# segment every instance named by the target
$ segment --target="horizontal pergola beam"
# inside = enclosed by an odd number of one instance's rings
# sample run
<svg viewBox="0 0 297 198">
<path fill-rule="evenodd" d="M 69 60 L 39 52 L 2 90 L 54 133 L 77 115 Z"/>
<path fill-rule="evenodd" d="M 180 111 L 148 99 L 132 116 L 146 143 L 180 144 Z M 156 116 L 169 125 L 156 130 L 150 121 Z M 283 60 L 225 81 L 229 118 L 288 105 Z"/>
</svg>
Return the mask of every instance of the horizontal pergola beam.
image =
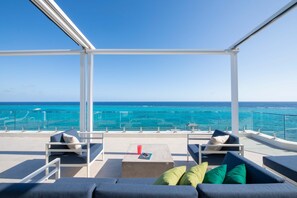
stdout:
<svg viewBox="0 0 297 198">
<path fill-rule="evenodd" d="M 95 49 L 95 48 L 92 44 L 84 35 L 79 29 L 70 19 L 64 12 L 55 2 L 54 0 L 29 0 L 42 12 L 54 23 L 67 35 L 76 43 L 85 49 Z"/>
<path fill-rule="evenodd" d="M 14 51 L 0 51 L 0 56 L 39 56 L 56 55 L 78 55 L 85 51 L 82 50 L 18 50 Z"/>
<path fill-rule="evenodd" d="M 228 49 L 233 50 L 231 49 L 236 49 L 240 45 L 259 32 L 286 14 L 294 8 L 295 8 L 297 4 L 297 0 L 293 0 L 287 4 L 274 14 L 267 19 L 262 23 L 255 28 L 250 32 L 247 34 L 242 38 L 228 48 Z"/>
<path fill-rule="evenodd" d="M 94 50 L 88 50 L 85 52 L 90 53 L 97 55 L 188 55 L 193 55 L 197 54 L 204 55 L 202 54 L 209 55 L 228 55 L 232 53 L 232 51 L 228 50 L 205 50 L 187 49 L 98 49 Z"/>
<path fill-rule="evenodd" d="M 0 51 L 0 56 L 35 56 L 58 55 L 79 55 L 82 53 L 92 54 L 97 55 L 228 55 L 232 54 L 232 53 L 237 50 L 205 50 L 185 49 L 99 49 L 95 50 L 42 50 L 27 50 L 5 51 Z"/>
</svg>

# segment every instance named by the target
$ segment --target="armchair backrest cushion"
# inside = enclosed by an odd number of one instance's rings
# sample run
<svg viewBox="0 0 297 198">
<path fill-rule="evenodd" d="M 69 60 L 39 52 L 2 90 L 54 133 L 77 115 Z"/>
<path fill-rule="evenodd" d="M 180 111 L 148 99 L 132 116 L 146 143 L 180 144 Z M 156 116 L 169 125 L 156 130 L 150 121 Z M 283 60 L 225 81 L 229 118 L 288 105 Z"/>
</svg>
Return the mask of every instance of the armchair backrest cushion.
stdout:
<svg viewBox="0 0 297 198">
<path fill-rule="evenodd" d="M 221 131 L 219 130 L 215 130 L 212 136 L 214 137 L 219 136 L 229 135 L 229 137 L 227 141 L 226 140 L 225 144 L 237 144 L 241 143 L 239 141 L 239 137 L 230 133 Z M 220 150 L 225 151 L 223 150 L 228 151 L 239 151 L 239 148 L 237 147 L 222 147 L 222 149 Z"/>
<path fill-rule="evenodd" d="M 73 129 L 69 130 L 67 130 L 63 132 L 53 135 L 50 138 L 50 142 L 60 142 L 65 143 L 64 139 L 63 138 L 63 133 L 65 133 L 69 135 L 75 136 L 80 142 L 81 140 L 81 138 L 79 136 L 77 131 Z M 66 145 L 53 145 L 52 144 L 51 149 L 68 149 L 68 146 Z M 51 155 L 60 155 L 64 154 L 64 152 L 52 152 Z"/>
<path fill-rule="evenodd" d="M 251 161 L 243 157 L 236 152 L 228 152 L 225 157 L 222 163 L 227 165 L 227 172 L 228 172 L 236 166 L 241 164 L 245 164 L 246 170 L 246 183 L 250 184 L 263 183 L 283 183 L 284 181 L 283 179 L 275 175 L 263 168 Z"/>
</svg>

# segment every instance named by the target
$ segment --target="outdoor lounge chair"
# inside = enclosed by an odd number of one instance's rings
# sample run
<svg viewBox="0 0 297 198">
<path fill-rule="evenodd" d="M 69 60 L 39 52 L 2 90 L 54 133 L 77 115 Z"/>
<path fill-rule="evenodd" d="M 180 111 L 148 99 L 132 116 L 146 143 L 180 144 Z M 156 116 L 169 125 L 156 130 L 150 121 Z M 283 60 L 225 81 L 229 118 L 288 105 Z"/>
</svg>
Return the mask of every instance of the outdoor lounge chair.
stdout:
<svg viewBox="0 0 297 198">
<path fill-rule="evenodd" d="M 217 130 L 215 130 L 211 137 L 229 135 L 229 137 L 227 141 L 223 144 L 213 145 L 213 147 L 222 147 L 220 150 L 216 151 L 204 151 L 205 147 L 210 145 L 204 144 L 191 144 L 189 143 L 195 140 L 206 140 L 211 138 L 205 138 L 205 135 L 199 134 L 188 134 L 187 139 L 187 151 L 188 149 L 187 157 L 187 161 L 189 161 L 189 154 L 190 154 L 194 161 L 198 164 L 200 164 L 207 161 L 209 165 L 217 165 L 221 164 L 224 158 L 226 153 L 229 151 L 236 151 L 242 155 L 243 157 L 244 153 L 244 147 L 243 145 L 239 143 L 239 137 L 236 136 L 230 133 Z"/>
<path fill-rule="evenodd" d="M 90 167 L 92 163 L 96 160 L 99 155 L 102 155 L 102 160 L 104 160 L 104 137 L 103 133 L 98 133 L 78 132 L 75 130 L 68 130 L 54 135 L 50 137 L 50 142 L 46 144 L 46 164 L 55 159 L 60 158 L 61 167 L 80 167 L 87 166 L 87 177 L 91 176 L 90 175 Z M 64 133 L 74 136 L 81 142 L 78 143 L 65 143 L 63 136 Z M 67 145 L 81 145 L 81 154 L 75 153 L 76 149 L 70 149 Z M 89 142 L 94 139 L 100 139 L 102 143 L 91 143 Z M 92 138 L 91 135 L 97 136 Z M 84 143 L 83 140 L 88 140 Z"/>
<path fill-rule="evenodd" d="M 292 183 L 297 185 L 297 157 L 296 155 L 293 155 L 289 156 L 264 156 L 263 159 L 263 166 L 283 176 L 289 181 Z"/>
</svg>

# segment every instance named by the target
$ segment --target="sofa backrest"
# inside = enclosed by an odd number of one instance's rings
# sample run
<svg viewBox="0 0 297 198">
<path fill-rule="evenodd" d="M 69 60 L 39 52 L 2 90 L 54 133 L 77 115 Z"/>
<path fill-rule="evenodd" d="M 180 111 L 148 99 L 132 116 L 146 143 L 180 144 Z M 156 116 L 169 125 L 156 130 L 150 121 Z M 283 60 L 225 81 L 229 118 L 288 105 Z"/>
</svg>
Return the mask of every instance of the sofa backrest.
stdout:
<svg viewBox="0 0 297 198">
<path fill-rule="evenodd" d="M 198 196 L 197 190 L 194 187 L 190 186 L 179 186 L 157 185 L 153 185 L 131 184 L 101 184 L 95 189 L 94 196 L 96 198 L 101 198 L 99 197 L 110 198 L 137 198 L 141 197 L 142 198 L 152 198 L 156 197 L 157 198 L 197 198 Z"/>
<path fill-rule="evenodd" d="M 215 130 L 212 136 L 214 137 L 218 136 L 229 135 L 229 137 L 225 144 L 237 144 L 241 143 L 239 141 L 239 137 L 230 133 L 221 131 L 219 130 Z M 237 147 L 222 147 L 221 151 L 222 150 L 229 151 L 239 151 L 239 148 Z"/>
<path fill-rule="evenodd" d="M 284 181 L 283 179 L 275 175 L 251 161 L 243 157 L 236 152 L 228 152 L 225 157 L 222 163 L 223 164 L 227 164 L 227 171 L 229 171 L 235 167 L 236 166 L 241 164 L 245 164 L 246 168 L 247 177 L 246 178 L 246 182 L 251 184 L 252 183 L 283 183 Z"/>
<path fill-rule="evenodd" d="M 65 133 L 69 135 L 75 136 L 80 142 L 81 140 L 79 136 L 77 131 L 73 129 L 69 130 L 67 130 L 63 132 L 59 133 L 56 134 L 51 136 L 50 138 L 50 142 L 60 142 L 64 143 L 65 142 L 63 138 L 63 133 Z M 67 149 L 69 148 L 65 145 L 53 145 L 52 144 L 51 149 Z M 51 155 L 60 155 L 64 153 L 65 152 L 52 152 Z"/>
<path fill-rule="evenodd" d="M 65 183 L 61 184 L 39 183 L 0 183 L 0 197 L 15 198 L 72 198 L 82 198 L 80 197 L 88 198 L 92 198 L 92 195 L 96 187 L 95 183 Z"/>
</svg>

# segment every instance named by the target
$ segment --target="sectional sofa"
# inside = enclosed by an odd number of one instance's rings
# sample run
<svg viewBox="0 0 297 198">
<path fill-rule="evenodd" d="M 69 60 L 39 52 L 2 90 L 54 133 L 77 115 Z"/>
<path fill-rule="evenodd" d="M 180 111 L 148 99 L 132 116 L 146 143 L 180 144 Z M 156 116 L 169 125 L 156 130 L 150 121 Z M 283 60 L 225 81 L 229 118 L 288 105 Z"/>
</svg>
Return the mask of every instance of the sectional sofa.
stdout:
<svg viewBox="0 0 297 198">
<path fill-rule="evenodd" d="M 241 156 L 236 152 L 228 152 L 224 159 L 223 164 L 227 164 L 229 170 L 240 164 L 245 164 L 247 173 L 247 184 L 198 184 L 196 189 L 191 186 L 172 186 L 152 185 L 156 178 L 62 178 L 51 184 L 26 184 L 20 183 L 8 184 L 0 183 L 0 197 L 19 198 L 75 198 L 80 198 L 84 197 L 89 198 L 93 197 L 98 198 L 149 198 L 153 197 L 160 198 L 251 198 L 297 198 L 297 187 L 291 184 L 287 183 L 281 178 L 275 175 L 247 159 Z"/>
</svg>

